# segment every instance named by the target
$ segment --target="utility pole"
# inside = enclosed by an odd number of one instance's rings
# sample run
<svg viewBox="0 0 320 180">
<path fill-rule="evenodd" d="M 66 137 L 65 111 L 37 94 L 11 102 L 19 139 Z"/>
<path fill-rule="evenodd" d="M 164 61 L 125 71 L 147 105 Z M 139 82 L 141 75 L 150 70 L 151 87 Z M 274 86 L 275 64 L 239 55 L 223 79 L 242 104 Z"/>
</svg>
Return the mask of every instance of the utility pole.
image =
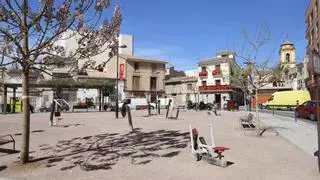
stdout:
<svg viewBox="0 0 320 180">
<path fill-rule="evenodd" d="M 117 55 L 116 60 L 116 102 L 115 115 L 117 120 L 119 116 L 119 101 L 118 103 L 119 99 L 119 80 L 118 82 L 119 78 L 119 48 L 128 48 L 126 47 L 128 46 L 124 45 L 119 46 L 119 35 L 118 38 L 116 45 L 110 46 L 112 48 L 116 48 L 116 57 Z"/>
</svg>

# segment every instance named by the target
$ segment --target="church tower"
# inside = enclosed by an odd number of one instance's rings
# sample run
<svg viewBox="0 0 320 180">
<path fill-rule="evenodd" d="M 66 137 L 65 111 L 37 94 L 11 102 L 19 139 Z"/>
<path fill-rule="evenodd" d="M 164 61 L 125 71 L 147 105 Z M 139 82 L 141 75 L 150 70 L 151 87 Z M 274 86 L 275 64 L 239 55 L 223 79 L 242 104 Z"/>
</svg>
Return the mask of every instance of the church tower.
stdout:
<svg viewBox="0 0 320 180">
<path fill-rule="evenodd" d="M 280 64 L 281 68 L 283 68 L 290 69 L 295 67 L 296 65 L 296 50 L 294 44 L 292 43 L 288 40 L 286 40 L 282 45 L 281 43 L 279 54 L 280 52 Z"/>
</svg>

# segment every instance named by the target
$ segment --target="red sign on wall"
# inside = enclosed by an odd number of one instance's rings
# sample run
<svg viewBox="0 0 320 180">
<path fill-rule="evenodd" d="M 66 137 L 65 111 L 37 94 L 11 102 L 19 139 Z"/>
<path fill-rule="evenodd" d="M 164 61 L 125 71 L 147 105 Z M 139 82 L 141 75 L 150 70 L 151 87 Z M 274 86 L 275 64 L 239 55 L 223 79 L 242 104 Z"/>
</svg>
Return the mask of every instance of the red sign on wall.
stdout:
<svg viewBox="0 0 320 180">
<path fill-rule="evenodd" d="M 124 64 L 120 64 L 120 80 L 123 80 L 124 78 Z"/>
</svg>

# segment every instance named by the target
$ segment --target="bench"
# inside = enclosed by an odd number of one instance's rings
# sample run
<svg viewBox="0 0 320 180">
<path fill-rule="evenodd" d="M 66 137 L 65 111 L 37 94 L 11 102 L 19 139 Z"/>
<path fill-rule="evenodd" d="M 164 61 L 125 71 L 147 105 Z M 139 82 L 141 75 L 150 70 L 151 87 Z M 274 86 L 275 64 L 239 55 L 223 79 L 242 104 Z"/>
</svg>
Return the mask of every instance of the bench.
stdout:
<svg viewBox="0 0 320 180">
<path fill-rule="evenodd" d="M 239 125 L 240 123 L 240 128 L 244 130 L 244 134 L 246 131 L 247 130 L 255 130 L 258 128 L 254 125 L 253 120 L 253 114 L 251 113 L 249 113 L 247 117 L 240 117 L 239 122 L 240 120 Z M 261 136 L 266 132 L 267 128 L 260 128 L 259 131 L 259 136 Z"/>
<path fill-rule="evenodd" d="M 241 128 L 255 128 L 255 126 L 254 126 L 252 121 L 253 119 L 253 114 L 251 113 L 249 113 L 247 117 L 240 117 L 239 122 Z"/>
<path fill-rule="evenodd" d="M 4 135 L 0 136 L 0 145 L 8 144 L 9 143 L 13 143 L 13 150 L 15 150 L 15 141 L 12 135 L 8 134 L 6 135 Z"/>
</svg>

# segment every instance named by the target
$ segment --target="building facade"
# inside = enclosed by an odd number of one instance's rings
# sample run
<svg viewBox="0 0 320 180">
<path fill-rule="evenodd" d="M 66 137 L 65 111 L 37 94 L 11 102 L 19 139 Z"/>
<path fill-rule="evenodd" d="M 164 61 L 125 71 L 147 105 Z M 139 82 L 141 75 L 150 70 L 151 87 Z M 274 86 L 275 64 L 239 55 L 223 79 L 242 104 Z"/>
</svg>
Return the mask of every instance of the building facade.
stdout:
<svg viewBox="0 0 320 180">
<path fill-rule="evenodd" d="M 217 57 L 207 59 L 199 62 L 198 67 L 199 74 L 197 86 L 199 87 L 199 100 L 208 103 L 215 103 L 219 105 L 217 106 L 222 108 L 227 102 L 229 100 L 235 101 L 239 104 L 243 104 L 243 93 L 239 87 L 240 85 L 238 81 L 233 77 L 239 68 L 236 62 L 236 53 L 229 51 L 222 51 L 216 53 Z"/>
<path fill-rule="evenodd" d="M 306 37 L 308 41 L 307 49 L 306 50 L 307 54 L 310 58 L 310 60 L 308 63 L 308 68 L 309 76 L 306 80 L 306 84 L 309 91 L 313 100 L 314 99 L 316 98 L 315 88 L 315 85 L 320 83 L 320 81 L 316 82 L 314 78 L 313 71 L 313 67 L 312 56 L 311 51 L 316 50 L 319 54 L 320 46 L 320 32 L 319 27 L 320 23 L 319 0 L 310 0 L 309 3 L 308 7 L 305 14 L 305 21 L 307 25 L 307 28 L 305 32 Z"/>
<path fill-rule="evenodd" d="M 171 78 L 165 81 L 165 89 L 166 97 L 172 99 L 173 99 L 174 105 L 179 106 L 185 106 L 187 102 L 187 101 L 198 102 L 199 97 L 198 90 L 197 81 L 198 83 L 198 77 L 174 77 L 176 78 Z"/>
<path fill-rule="evenodd" d="M 119 69 L 123 69 L 123 73 L 120 78 L 124 80 L 124 97 L 137 97 L 142 98 L 146 97 L 153 102 L 158 98 L 164 96 L 165 90 L 164 82 L 165 78 L 165 71 L 166 71 L 165 67 L 167 62 L 159 60 L 152 59 L 126 55 L 121 55 L 122 60 Z"/>
</svg>

